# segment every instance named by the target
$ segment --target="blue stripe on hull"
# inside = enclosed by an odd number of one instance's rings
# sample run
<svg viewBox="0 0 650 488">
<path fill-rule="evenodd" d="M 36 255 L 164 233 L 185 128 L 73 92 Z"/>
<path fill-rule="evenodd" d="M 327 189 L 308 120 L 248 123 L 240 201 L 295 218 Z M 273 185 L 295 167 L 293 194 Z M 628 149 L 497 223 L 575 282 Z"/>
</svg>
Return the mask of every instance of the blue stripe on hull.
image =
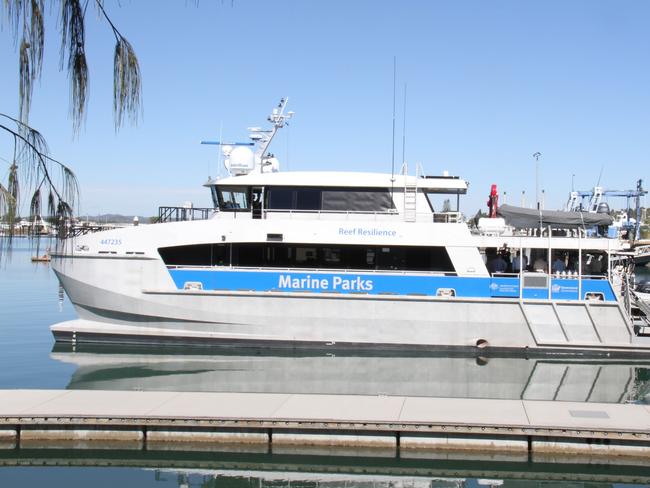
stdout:
<svg viewBox="0 0 650 488">
<path fill-rule="evenodd" d="M 177 288 L 184 289 L 187 283 L 200 283 L 203 290 L 239 290 L 332 293 L 365 293 L 373 295 L 384 294 L 436 296 L 441 289 L 453 289 L 457 297 L 476 298 L 519 298 L 519 277 L 472 277 L 417 275 L 399 275 L 278 271 L 260 271 L 189 269 L 170 269 L 169 272 Z M 551 281 L 551 298 L 555 300 L 578 300 L 578 279 L 553 279 Z M 606 301 L 615 301 L 615 296 L 609 282 L 603 279 L 582 279 L 582 294 L 584 299 L 585 293 L 602 293 Z M 533 299 L 548 299 L 548 288 L 524 288 L 522 298 Z"/>
</svg>

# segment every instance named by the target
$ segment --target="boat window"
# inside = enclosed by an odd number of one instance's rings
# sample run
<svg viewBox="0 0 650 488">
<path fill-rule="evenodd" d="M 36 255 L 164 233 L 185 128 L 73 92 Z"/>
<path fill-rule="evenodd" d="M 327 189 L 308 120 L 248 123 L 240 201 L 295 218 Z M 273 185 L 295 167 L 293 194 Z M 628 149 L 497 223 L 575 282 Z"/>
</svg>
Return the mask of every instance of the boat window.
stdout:
<svg viewBox="0 0 650 488">
<path fill-rule="evenodd" d="M 317 258 L 318 251 L 316 247 L 297 247 L 295 250 L 295 264 L 299 267 L 308 267 L 317 266 L 318 262 L 318 256 Z"/>
<path fill-rule="evenodd" d="M 217 208 L 219 207 L 219 202 L 218 197 L 217 190 L 216 186 L 212 186 L 210 187 L 211 195 L 214 207 Z"/>
<path fill-rule="evenodd" d="M 459 201 L 458 194 L 441 193 L 430 191 L 424 191 L 432 211 L 436 213 L 451 212 L 459 212 Z"/>
<path fill-rule="evenodd" d="M 273 209 L 294 209 L 293 196 L 294 190 L 290 188 L 269 188 L 267 191 L 268 196 L 268 200 L 266 208 Z"/>
<path fill-rule="evenodd" d="M 323 263 L 329 267 L 330 266 L 337 267 L 341 265 L 342 261 L 342 253 L 340 248 L 333 248 L 327 247 L 322 249 L 322 257 Z"/>
<path fill-rule="evenodd" d="M 158 251 L 166 265 L 183 266 L 226 266 L 230 265 L 230 249 L 226 245 L 220 244 L 198 244 L 196 245 L 178 246 L 159 248 Z"/>
<path fill-rule="evenodd" d="M 245 267 L 260 267 L 264 261 L 264 247 L 258 244 L 237 244 L 232 246 L 232 259 L 233 265 Z"/>
<path fill-rule="evenodd" d="M 328 211 L 346 211 L 375 212 L 388 211 L 394 208 L 392 200 L 388 189 L 370 189 L 366 190 L 360 189 L 340 189 L 336 190 L 323 190 L 322 195 L 322 209 Z"/>
<path fill-rule="evenodd" d="M 308 244 L 266 243 L 205 244 L 160 248 L 159 253 L 167 266 L 227 266 L 250 267 L 367 270 L 432 271 L 439 272 L 454 272 L 454 268 L 445 247 L 396 246 L 328 245 L 320 246 Z"/>
<path fill-rule="evenodd" d="M 582 265 L 582 276 L 601 276 L 607 274 L 608 264 L 607 254 L 603 251 L 591 250 L 583 250 L 581 263 Z"/>
<path fill-rule="evenodd" d="M 297 189 L 295 193 L 296 193 L 296 203 L 295 208 L 299 210 L 321 210 L 321 191 L 318 189 Z"/>
<path fill-rule="evenodd" d="M 267 189 L 268 198 L 266 208 L 273 210 L 319 210 L 337 212 L 386 212 L 395 208 L 388 189 L 328 188 L 303 188 L 281 187 L 271 187 Z"/>
<path fill-rule="evenodd" d="M 218 187 L 219 206 L 221 210 L 245 210 L 249 209 L 249 192 L 247 188 L 241 187 L 237 188 L 227 187 Z"/>
</svg>

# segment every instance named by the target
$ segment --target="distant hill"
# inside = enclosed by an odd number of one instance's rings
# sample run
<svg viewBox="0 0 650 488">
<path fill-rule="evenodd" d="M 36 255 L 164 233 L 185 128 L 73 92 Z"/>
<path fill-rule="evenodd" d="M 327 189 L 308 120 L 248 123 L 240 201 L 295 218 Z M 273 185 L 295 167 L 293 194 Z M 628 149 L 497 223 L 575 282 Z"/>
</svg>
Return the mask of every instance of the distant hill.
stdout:
<svg viewBox="0 0 650 488">
<path fill-rule="evenodd" d="M 117 223 L 121 224 L 132 223 L 134 216 L 132 215 L 110 214 L 104 214 L 92 216 L 94 215 L 85 216 L 87 215 L 78 216 L 78 219 L 83 222 L 87 220 L 92 221 L 98 223 Z M 152 217 L 138 216 L 139 221 L 142 223 L 149 223 Z"/>
</svg>

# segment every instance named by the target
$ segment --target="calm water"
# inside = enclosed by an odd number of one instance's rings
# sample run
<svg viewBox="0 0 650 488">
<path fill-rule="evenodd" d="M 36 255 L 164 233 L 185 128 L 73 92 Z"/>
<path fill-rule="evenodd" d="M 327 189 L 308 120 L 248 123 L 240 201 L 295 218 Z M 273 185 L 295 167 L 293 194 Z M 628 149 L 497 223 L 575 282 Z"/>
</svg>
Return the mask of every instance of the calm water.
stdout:
<svg viewBox="0 0 650 488">
<path fill-rule="evenodd" d="M 30 263 L 29 241 L 17 240 L 10 255 L 4 253 L 0 267 L 0 388 L 60 388 L 341 393 L 534 399 L 612 402 L 650 402 L 650 361 L 564 361 L 551 358 L 448 356 L 308 355 L 276 354 L 250 349 L 125 348 L 54 345 L 49 328 L 53 323 L 76 318 L 73 307 L 62 294 L 48 264 Z M 248 454 L 219 452 L 206 453 L 93 451 L 85 450 L 0 450 L 0 486 L 119 486 L 265 486 L 365 485 L 374 487 L 485 486 L 485 478 L 503 480 L 505 486 L 563 485 L 569 479 L 586 486 L 609 486 L 613 483 L 647 483 L 650 479 L 650 468 L 618 465 L 582 464 L 552 459 L 463 459 L 451 458 L 410 460 L 389 458 L 325 456 L 309 452 Z"/>
</svg>

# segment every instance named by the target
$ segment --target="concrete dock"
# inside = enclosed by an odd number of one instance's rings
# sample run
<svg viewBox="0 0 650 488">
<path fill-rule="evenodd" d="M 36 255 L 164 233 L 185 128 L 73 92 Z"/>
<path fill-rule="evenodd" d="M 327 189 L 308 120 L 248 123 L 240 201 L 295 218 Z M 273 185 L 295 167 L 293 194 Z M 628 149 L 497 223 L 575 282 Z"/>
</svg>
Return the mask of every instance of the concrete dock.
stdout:
<svg viewBox="0 0 650 488">
<path fill-rule="evenodd" d="M 440 450 L 525 453 L 564 453 L 644 457 L 650 456 L 650 406 L 637 404 L 578 403 L 574 402 L 345 395 L 230 393 L 58 390 L 0 390 L 0 448 L 28 447 L 34 443 L 82 441 L 92 442 L 135 443 L 143 448 L 163 444 L 170 446 L 191 443 L 270 446 L 304 446 L 378 449 L 393 452 Z"/>
</svg>

